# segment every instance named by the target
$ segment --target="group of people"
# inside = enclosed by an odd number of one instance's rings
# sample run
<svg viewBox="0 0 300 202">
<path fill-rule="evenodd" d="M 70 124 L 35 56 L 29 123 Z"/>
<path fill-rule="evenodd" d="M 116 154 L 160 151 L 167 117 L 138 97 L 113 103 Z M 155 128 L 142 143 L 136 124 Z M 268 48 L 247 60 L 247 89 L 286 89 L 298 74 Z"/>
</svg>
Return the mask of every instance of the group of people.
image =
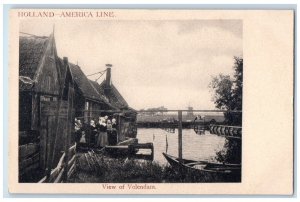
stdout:
<svg viewBox="0 0 300 202">
<path fill-rule="evenodd" d="M 82 124 L 80 120 L 75 118 L 75 128 L 76 140 L 75 140 L 78 144 L 82 146 L 89 147 L 101 148 L 106 146 L 107 145 L 116 145 L 118 140 L 117 127 L 116 119 L 114 117 L 110 120 L 108 116 L 103 116 L 105 117 L 98 117 L 100 118 L 96 121 L 92 119 L 89 124 Z"/>
</svg>

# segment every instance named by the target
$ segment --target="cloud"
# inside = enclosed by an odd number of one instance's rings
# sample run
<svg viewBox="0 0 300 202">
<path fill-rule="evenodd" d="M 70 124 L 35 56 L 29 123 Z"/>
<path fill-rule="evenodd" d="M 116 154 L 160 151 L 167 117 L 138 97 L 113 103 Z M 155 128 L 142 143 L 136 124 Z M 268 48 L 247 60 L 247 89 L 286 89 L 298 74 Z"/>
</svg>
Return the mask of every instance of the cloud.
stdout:
<svg viewBox="0 0 300 202">
<path fill-rule="evenodd" d="M 242 22 L 238 20 L 205 20 L 175 21 L 88 21 L 70 20 L 68 21 L 55 21 L 55 34 L 58 53 L 61 57 L 68 56 L 69 60 L 80 65 L 86 74 L 97 72 L 105 69 L 105 63 L 113 63 L 112 74 L 112 80 L 131 106 L 138 109 L 148 107 L 156 107 L 162 105 L 167 107 L 186 108 L 189 103 L 195 108 L 214 108 L 208 87 L 211 77 L 220 73 L 227 74 L 233 74 L 233 56 L 242 56 Z M 53 21 L 45 21 L 41 22 L 37 21 L 25 21 L 21 23 L 20 30 L 38 35 L 49 35 L 52 30 Z"/>
</svg>

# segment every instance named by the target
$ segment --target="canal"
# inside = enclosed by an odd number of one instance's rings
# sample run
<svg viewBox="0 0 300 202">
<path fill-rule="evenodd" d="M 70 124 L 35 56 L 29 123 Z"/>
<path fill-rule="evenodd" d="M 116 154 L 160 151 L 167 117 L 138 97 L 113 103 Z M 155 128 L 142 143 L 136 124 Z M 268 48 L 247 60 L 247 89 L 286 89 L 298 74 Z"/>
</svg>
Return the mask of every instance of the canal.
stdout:
<svg viewBox="0 0 300 202">
<path fill-rule="evenodd" d="M 216 153 L 224 148 L 225 139 L 226 138 L 211 134 L 209 131 L 205 131 L 205 135 L 199 135 L 195 133 L 193 129 L 183 129 L 183 158 L 197 160 L 202 160 L 215 161 Z M 167 153 L 174 156 L 178 156 L 178 131 L 179 130 L 175 129 L 175 133 L 171 133 L 159 128 L 138 128 L 138 134 L 137 136 L 139 143 L 143 143 L 152 142 L 154 146 L 154 161 L 158 162 L 159 164 L 163 165 L 167 164 L 167 162 L 161 153 L 167 151 Z M 144 153 L 148 151 L 140 151 L 140 153 Z"/>
<path fill-rule="evenodd" d="M 229 176 L 228 179 L 222 175 L 216 175 L 202 174 L 196 178 L 194 175 L 183 175 L 170 168 L 162 153 L 167 151 L 167 153 L 174 156 L 178 156 L 178 130 L 176 129 L 174 134 L 158 128 L 138 128 L 138 132 L 137 136 L 139 143 L 153 143 L 154 147 L 154 164 L 150 161 L 129 160 L 125 158 L 111 158 L 104 155 L 91 152 L 87 153 L 78 153 L 77 158 L 76 173 L 67 181 L 71 183 L 105 183 L 103 182 L 112 183 L 138 183 L 155 182 L 157 183 L 166 182 L 164 183 L 173 182 L 240 182 L 240 173 L 236 176 Z M 224 148 L 226 138 L 208 133 L 210 132 L 206 130 L 204 135 L 199 135 L 195 133 L 193 129 L 183 129 L 182 133 L 183 135 L 183 158 L 195 160 L 215 161 L 216 153 Z M 150 151 L 140 149 L 138 153 L 145 153 Z"/>
</svg>

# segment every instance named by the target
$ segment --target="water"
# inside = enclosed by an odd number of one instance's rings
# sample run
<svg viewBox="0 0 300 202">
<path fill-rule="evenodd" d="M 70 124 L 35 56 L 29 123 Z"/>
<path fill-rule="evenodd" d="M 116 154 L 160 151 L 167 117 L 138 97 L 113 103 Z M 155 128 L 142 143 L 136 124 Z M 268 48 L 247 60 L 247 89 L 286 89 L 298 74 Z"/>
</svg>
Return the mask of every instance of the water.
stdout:
<svg viewBox="0 0 300 202">
<path fill-rule="evenodd" d="M 205 131 L 205 135 L 199 135 L 195 133 L 193 129 L 183 129 L 182 133 L 183 135 L 183 158 L 195 160 L 207 160 L 209 161 L 214 160 L 215 162 L 216 153 L 224 148 L 225 140 L 226 138 L 211 134 L 209 131 Z M 175 133 L 170 133 L 162 129 L 152 128 L 149 129 L 139 128 L 137 137 L 140 143 L 152 142 L 154 146 L 154 161 L 155 161 L 162 165 L 167 164 L 167 160 L 163 157 L 162 152 L 166 152 L 166 140 L 167 138 L 168 146 L 167 153 L 174 156 L 178 156 L 178 131 L 176 128 Z M 142 153 L 147 151 L 141 151 Z"/>
</svg>

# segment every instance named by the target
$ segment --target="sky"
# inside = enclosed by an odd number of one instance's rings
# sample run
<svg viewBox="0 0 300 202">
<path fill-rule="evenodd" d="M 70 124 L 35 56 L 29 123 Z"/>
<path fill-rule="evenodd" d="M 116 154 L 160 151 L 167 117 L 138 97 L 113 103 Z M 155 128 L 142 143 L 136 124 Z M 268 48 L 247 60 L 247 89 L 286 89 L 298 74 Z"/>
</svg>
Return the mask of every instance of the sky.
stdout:
<svg viewBox="0 0 300 202">
<path fill-rule="evenodd" d="M 164 106 L 169 109 L 186 109 L 189 105 L 196 109 L 216 109 L 208 86 L 213 77 L 221 73 L 233 75 L 233 56 L 242 56 L 243 52 L 242 41 L 242 20 L 204 20 L 140 21 L 130 21 L 70 20 L 66 21 L 60 20 L 52 21 L 24 20 L 20 25 L 20 31 L 40 36 L 49 36 L 52 32 L 55 23 L 55 37 L 58 57 L 68 57 L 69 61 L 79 65 L 83 71 L 87 75 L 104 70 L 107 63 L 112 64 L 112 82 L 118 89 L 130 106 L 138 110 L 155 107 Z M 88 77 L 94 80 L 99 76 Z M 104 75 L 97 82 L 102 82 Z"/>
</svg>

